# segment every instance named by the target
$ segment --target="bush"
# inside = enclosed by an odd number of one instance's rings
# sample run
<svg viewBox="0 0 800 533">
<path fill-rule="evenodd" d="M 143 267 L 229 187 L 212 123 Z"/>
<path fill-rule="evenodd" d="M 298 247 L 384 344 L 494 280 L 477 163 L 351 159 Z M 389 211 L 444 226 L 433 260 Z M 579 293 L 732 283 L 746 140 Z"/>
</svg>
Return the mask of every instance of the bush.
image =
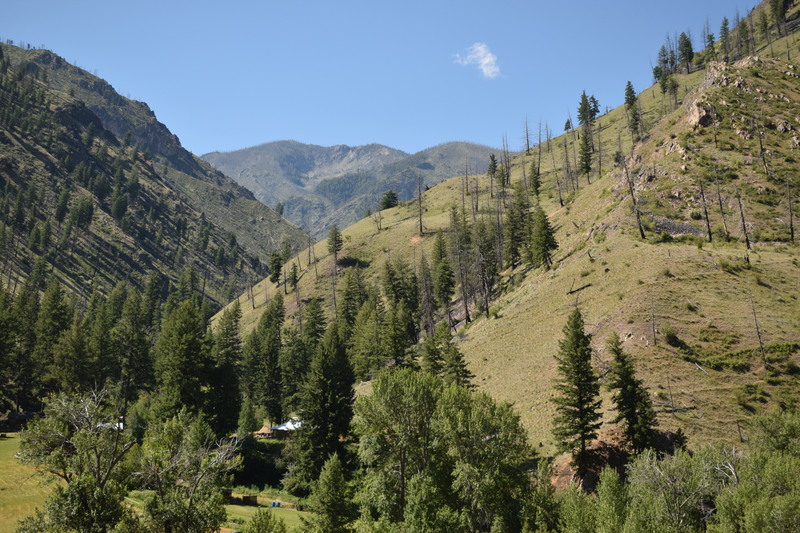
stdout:
<svg viewBox="0 0 800 533">
<path fill-rule="evenodd" d="M 661 332 L 665 339 L 668 345 L 675 347 L 681 347 L 681 342 L 678 337 L 676 329 L 670 325 L 665 325 L 660 328 Z"/>
</svg>

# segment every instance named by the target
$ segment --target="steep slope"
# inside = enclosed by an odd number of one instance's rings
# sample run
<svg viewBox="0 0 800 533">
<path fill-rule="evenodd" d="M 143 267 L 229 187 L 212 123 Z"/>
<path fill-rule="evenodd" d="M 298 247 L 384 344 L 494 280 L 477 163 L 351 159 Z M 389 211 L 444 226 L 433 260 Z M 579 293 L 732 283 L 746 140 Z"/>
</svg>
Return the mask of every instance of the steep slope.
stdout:
<svg viewBox="0 0 800 533">
<path fill-rule="evenodd" d="M 227 153 L 213 152 L 201 157 L 252 191 L 258 199 L 270 205 L 281 203 L 288 219 L 318 236 L 322 236 L 334 222 L 343 227 L 355 222 L 369 210 L 374 212 L 382 194 L 389 189 L 395 190 L 402 201 L 416 195 L 417 180 L 420 176 L 427 187 L 463 172 L 468 168 L 472 171 L 485 172 L 489 155 L 493 150 L 487 147 L 465 143 L 448 143 L 427 149 L 412 155 L 381 145 L 323 147 L 303 144 L 293 141 L 280 141 Z"/>
<path fill-rule="evenodd" d="M 479 386 L 496 398 L 514 403 L 535 442 L 548 454 L 554 450 L 550 429 L 554 411 L 552 402 L 558 345 L 568 313 L 578 304 L 592 335 L 596 369 L 604 376 L 611 361 L 603 342 L 614 331 L 624 339 L 624 348 L 635 356 L 638 371 L 653 395 L 662 429 L 682 429 L 695 444 L 709 439 L 736 442 L 747 435 L 747 421 L 752 414 L 797 400 L 800 358 L 800 251 L 790 240 L 789 207 L 800 191 L 796 170 L 795 110 L 800 106 L 800 81 L 791 65 L 779 59 L 748 59 L 731 66 L 712 64 L 707 70 L 676 76 L 683 102 L 673 108 L 654 86 L 638 96 L 647 131 L 641 141 L 633 142 L 623 107 L 597 118 L 595 135 L 599 145 L 589 177 L 570 175 L 562 162 L 576 155 L 580 132 L 569 132 L 514 160 L 511 182 L 518 182 L 535 161 L 542 167 L 541 204 L 555 226 L 559 246 L 552 271 L 521 266 L 504 272 L 489 313 L 460 326 L 460 345 Z M 382 231 L 368 218 L 345 229 L 342 256 L 350 259 L 339 270 L 361 265 L 367 278 L 376 283 L 388 257 L 401 257 L 416 264 L 424 251 L 429 257 L 436 232 L 448 230 L 450 207 L 477 203 L 476 217 L 491 216 L 499 202 L 490 198 L 487 176 L 471 176 L 468 191 L 462 178 L 448 180 L 428 190 L 423 198 L 425 235 L 418 235 L 417 206 L 411 203 L 382 212 Z M 314 296 L 331 300 L 331 259 L 324 241 L 293 259 L 301 269 L 300 301 Z M 245 327 L 253 327 L 264 304 L 278 288 L 265 280 L 241 298 Z M 646 238 L 641 240 L 632 208 L 628 175 L 642 215 Z M 699 179 L 703 176 L 713 241 L 708 242 Z M 296 298 L 287 297 L 290 318 L 296 321 Z M 751 248 L 747 248 L 741 222 L 743 210 Z M 606 421 L 612 419 L 609 397 L 605 396 Z M 620 152 L 615 164 L 609 154 L 609 145 Z M 454 302 L 457 317 L 464 319 L 459 300 Z"/>
<path fill-rule="evenodd" d="M 270 253 L 287 241 L 296 247 L 305 241 L 303 233 L 253 197 L 252 193 L 183 148 L 178 138 L 159 122 L 146 104 L 123 97 L 107 82 L 83 70 L 73 66 L 52 52 L 38 49 L 28 50 L 2 44 L 3 52 L 14 67 L 35 76 L 50 88 L 79 100 L 99 118 L 103 127 L 118 138 L 152 158 L 161 176 L 181 197 L 183 201 L 193 209 L 204 214 L 213 223 L 235 235 L 238 243 L 265 264 Z"/>
<path fill-rule="evenodd" d="M 116 138 L 84 103 L 64 93 L 50 89 L 41 79 L 41 71 L 15 66 L 2 57 L 0 69 L 0 264 L 0 279 L 13 291 L 40 263 L 49 269 L 83 301 L 96 289 L 108 293 L 119 280 L 143 286 L 148 275 L 156 273 L 163 284 L 176 279 L 191 264 L 203 281 L 204 293 L 212 302 L 223 304 L 255 278 L 266 272 L 258 256 L 243 248 L 235 234 L 214 222 L 208 211 L 198 209 L 167 175 L 176 175 L 138 149 Z M 211 187 L 199 193 L 210 199 L 217 189 Z"/>
</svg>

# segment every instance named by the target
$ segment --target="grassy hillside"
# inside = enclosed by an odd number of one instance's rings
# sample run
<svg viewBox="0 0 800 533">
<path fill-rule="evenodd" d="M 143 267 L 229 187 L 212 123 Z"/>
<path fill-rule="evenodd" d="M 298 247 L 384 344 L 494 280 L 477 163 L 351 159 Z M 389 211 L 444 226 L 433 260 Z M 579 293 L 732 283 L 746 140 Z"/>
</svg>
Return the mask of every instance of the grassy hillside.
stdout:
<svg viewBox="0 0 800 533">
<path fill-rule="evenodd" d="M 785 198 L 786 184 L 796 199 L 800 186 L 795 171 L 797 119 L 790 113 L 800 105 L 800 83 L 789 61 L 761 57 L 677 76 L 679 105 L 672 106 L 656 85 L 638 96 L 647 132 L 640 142 L 633 142 L 622 107 L 597 118 L 595 135 L 600 137 L 589 184 L 584 176 L 576 188 L 565 178 L 564 157 L 576 168 L 578 132 L 569 132 L 541 145 L 542 205 L 556 228 L 559 245 L 553 271 L 521 268 L 504 271 L 501 290 L 492 307 L 490 320 L 482 317 L 460 328 L 460 345 L 480 388 L 515 405 L 532 437 L 547 454 L 553 451 L 550 423 L 554 412 L 551 402 L 556 353 L 568 313 L 579 304 L 593 339 L 596 367 L 602 375 L 610 363 L 603 344 L 611 332 L 620 334 L 656 404 L 661 428 L 684 430 L 692 443 L 710 440 L 740 441 L 740 428 L 746 439 L 748 418 L 771 407 L 796 401 L 800 358 L 800 249 L 789 241 L 788 203 Z M 449 207 L 478 198 L 481 213 L 489 212 L 488 178 L 484 175 L 471 177 L 468 195 L 461 177 L 446 181 L 424 193 L 424 236 L 417 234 L 417 206 L 412 202 L 384 212 L 381 232 L 372 219 L 364 219 L 344 230 L 344 270 L 356 264 L 366 266 L 367 277 L 376 280 L 387 257 L 401 256 L 416 264 L 424 251 L 429 256 L 435 233 L 447 228 Z M 301 266 L 300 300 L 315 296 L 331 300 L 331 260 L 323 241 L 294 259 Z M 252 328 L 270 296 L 282 288 L 263 281 L 242 298 L 244 328 Z M 647 238 L 639 238 L 624 170 L 632 176 Z M 540 153 L 538 147 L 513 161 L 512 182 L 519 181 Z M 708 242 L 699 186 L 704 177 L 713 242 Z M 751 250 L 746 249 L 737 195 L 742 199 Z M 290 320 L 296 320 L 296 297 L 286 297 Z M 767 367 L 763 365 L 755 321 L 763 342 Z M 765 150 L 766 170 L 761 155 L 758 130 Z M 772 45 L 780 50 L 787 42 L 779 40 Z M 613 164 L 615 151 L 624 156 Z M 722 216 L 729 229 L 726 240 Z"/>
</svg>

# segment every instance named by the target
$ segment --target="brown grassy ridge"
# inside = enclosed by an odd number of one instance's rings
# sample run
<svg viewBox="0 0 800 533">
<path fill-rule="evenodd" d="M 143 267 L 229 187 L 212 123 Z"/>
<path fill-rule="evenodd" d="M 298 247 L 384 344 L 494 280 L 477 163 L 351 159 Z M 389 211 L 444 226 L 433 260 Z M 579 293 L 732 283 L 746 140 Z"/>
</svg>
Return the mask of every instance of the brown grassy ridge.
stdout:
<svg viewBox="0 0 800 533">
<path fill-rule="evenodd" d="M 795 245 L 785 244 L 786 222 L 768 214 L 781 207 L 758 202 L 759 187 L 774 187 L 752 158 L 752 144 L 735 143 L 735 123 L 719 120 L 716 144 L 728 143 L 723 150 L 715 146 L 711 129 L 693 126 L 688 119 L 692 104 L 702 97 L 715 102 L 737 94 L 749 113 L 749 98 L 761 93 L 737 93 L 737 86 L 703 85 L 707 71 L 681 76 L 683 103 L 667 114 L 657 88 L 649 88 L 639 97 L 650 133 L 641 143 L 632 143 L 621 107 L 597 119 L 604 156 L 602 177 L 593 173 L 591 186 L 583 179 L 564 207 L 559 206 L 555 186 L 555 173 L 563 173 L 563 136 L 551 140 L 552 160 L 546 148 L 542 158 L 543 185 L 542 204 L 556 227 L 559 246 L 553 271 L 519 269 L 504 272 L 505 291 L 492 305 L 495 318 L 480 318 L 460 332 L 460 345 L 480 387 L 494 397 L 514 404 L 535 444 L 541 443 L 544 454 L 554 451 L 550 430 L 552 388 L 558 344 L 566 317 L 576 304 L 582 308 L 596 353 L 596 365 L 601 374 L 609 366 L 603 343 L 611 332 L 617 332 L 636 359 L 638 371 L 653 395 L 662 429 L 684 429 L 692 443 L 710 440 L 739 441 L 739 424 L 746 435 L 746 420 L 755 413 L 796 400 L 798 352 L 790 344 L 800 342 L 800 253 Z M 345 244 L 342 256 L 365 263 L 368 277 L 377 280 L 387 256 L 401 256 L 412 262 L 430 250 L 435 232 L 447 226 L 449 207 L 461 204 L 462 177 L 456 177 L 428 190 L 423 197 L 425 236 L 417 234 L 416 206 L 413 202 L 383 212 L 383 230 L 379 232 L 371 219 L 365 219 L 344 230 Z M 732 241 L 703 242 L 704 222 L 690 216 L 699 207 L 695 181 L 715 158 L 719 166 L 735 167 L 738 176 L 721 186 Z M 330 299 L 330 260 L 324 240 L 315 245 L 318 279 L 305 250 L 295 258 L 304 274 L 299 289 L 303 300 L 313 296 Z M 783 93 L 796 103 L 797 79 L 774 74 L 788 68 L 786 61 L 761 60 L 754 72 L 747 62 L 728 68 L 753 85 L 787 83 Z M 621 146 L 632 171 L 650 230 L 646 242 L 638 237 L 621 168 L 612 166 L 610 154 Z M 266 300 L 279 288 L 264 280 L 255 287 L 255 309 L 246 296 L 240 298 L 245 315 L 242 327 L 248 332 L 257 320 Z M 738 185 L 745 200 L 749 229 L 762 232 L 752 251 L 746 252 L 731 200 Z M 777 169 L 792 169 L 790 137 L 769 128 L 765 138 Z M 700 235 L 668 243 L 658 242 L 661 231 L 656 223 L 663 219 L 694 225 Z M 775 351 L 768 354 L 769 369 L 765 369 L 758 351 L 753 308 L 765 343 Z M 534 155 L 521 155 L 513 162 L 512 181 L 521 179 L 523 165 L 529 165 Z M 768 99 L 761 103 L 761 115 L 774 122 L 786 112 L 778 105 L 773 115 Z M 481 207 L 488 206 L 487 178 L 479 175 Z M 285 298 L 290 322 L 295 312 L 295 297 L 291 293 Z M 572 153 L 573 134 L 566 133 L 568 153 Z M 710 206 L 712 225 L 722 223 Z M 609 398 L 604 391 L 607 418 L 611 418 Z M 573 295 L 567 292 L 591 284 Z"/>
</svg>

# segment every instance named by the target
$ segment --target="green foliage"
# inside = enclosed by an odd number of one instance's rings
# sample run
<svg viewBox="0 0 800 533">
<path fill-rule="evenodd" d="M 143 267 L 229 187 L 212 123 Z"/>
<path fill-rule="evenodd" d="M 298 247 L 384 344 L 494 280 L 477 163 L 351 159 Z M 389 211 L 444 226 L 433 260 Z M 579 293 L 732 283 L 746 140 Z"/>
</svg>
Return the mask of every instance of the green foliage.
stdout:
<svg viewBox="0 0 800 533">
<path fill-rule="evenodd" d="M 600 471 L 599 482 L 596 493 L 595 507 L 596 519 L 596 533 L 615 533 L 623 531 L 629 502 L 628 488 L 616 470 L 607 466 Z"/>
<path fill-rule="evenodd" d="M 272 423 L 277 424 L 283 421 L 283 410 L 284 396 L 282 387 L 283 383 L 280 361 L 280 357 L 282 345 L 282 336 L 281 332 L 285 316 L 283 295 L 279 291 L 270 302 L 262 315 L 256 328 L 248 338 L 243 351 L 243 359 L 246 372 L 244 376 L 244 388 L 246 392 L 253 400 L 266 407 L 268 417 Z"/>
<path fill-rule="evenodd" d="M 455 279 L 453 271 L 448 258 L 447 249 L 443 233 L 439 232 L 435 236 L 432 260 L 432 270 L 435 298 L 440 308 L 448 309 L 455 290 Z"/>
<path fill-rule="evenodd" d="M 583 492 L 578 485 L 573 483 L 561 497 L 559 531 L 567 533 L 594 533 L 596 525 L 596 517 L 593 502 L 588 495 Z"/>
<path fill-rule="evenodd" d="M 294 327 L 286 327 L 283 332 L 282 339 L 283 343 L 279 356 L 279 362 L 281 377 L 281 384 L 283 403 L 283 413 L 293 413 L 297 408 L 299 400 L 299 391 L 308 370 L 311 358 L 315 350 Z"/>
<path fill-rule="evenodd" d="M 388 356 L 384 348 L 385 344 L 384 335 L 385 329 L 382 310 L 369 300 L 363 304 L 356 317 L 350 338 L 348 342 L 350 355 L 354 370 L 354 374 L 358 379 L 363 379 L 379 368 L 385 361 Z"/>
<path fill-rule="evenodd" d="M 49 483 L 57 479 L 65 483 L 58 485 L 48 499 L 44 511 L 26 520 L 20 527 L 20 531 L 108 531 L 131 512 L 123 504 L 129 472 L 123 460 L 135 442 L 130 432 L 117 427 L 117 413 L 110 408 L 104 392 L 75 396 L 61 394 L 50 398 L 45 405 L 44 417 L 30 422 L 21 436 L 20 449 L 17 456 L 22 463 L 35 466 Z"/>
<path fill-rule="evenodd" d="M 142 521 L 149 527 L 157 531 L 206 531 L 219 529 L 226 515 L 220 488 L 229 480 L 229 473 L 238 468 L 240 461 L 236 453 L 236 445 L 230 442 L 219 445 L 211 428 L 202 418 L 190 414 L 188 410 L 183 409 L 175 416 L 150 427 L 145 435 L 140 458 L 140 474 L 144 484 L 159 488 L 149 495 L 144 505 Z"/>
<path fill-rule="evenodd" d="M 613 358 L 608 385 L 613 392 L 612 401 L 617 411 L 615 422 L 622 423 L 627 441 L 635 451 L 642 451 L 652 445 L 653 430 L 656 424 L 655 412 L 648 392 L 641 380 L 636 377 L 632 357 L 623 350 L 621 341 L 618 335 L 612 334 L 607 343 L 607 349 Z"/>
<path fill-rule="evenodd" d="M 280 279 L 281 274 L 281 270 L 284 263 L 284 260 L 281 254 L 277 251 L 273 251 L 270 255 L 269 260 L 269 270 L 270 274 L 269 279 L 272 283 L 278 283 Z"/>
<path fill-rule="evenodd" d="M 328 233 L 327 243 L 328 251 L 334 258 L 334 264 L 338 264 L 338 254 L 341 250 L 343 246 L 343 238 L 337 224 L 334 224 L 330 229 Z"/>
<path fill-rule="evenodd" d="M 631 82 L 628 81 L 625 88 L 625 97 L 624 104 L 627 117 L 629 130 L 634 139 L 638 139 L 641 132 L 642 124 L 641 114 L 638 103 L 638 98 Z"/>
<path fill-rule="evenodd" d="M 700 530 L 707 512 L 706 504 L 714 499 L 721 489 L 723 481 L 719 474 L 725 466 L 724 458 L 719 456 L 715 450 L 707 449 L 693 455 L 680 449 L 674 455 L 661 458 L 652 450 L 646 450 L 633 461 L 629 468 L 630 500 L 626 530 L 638 531 L 653 530 L 668 532 L 688 532 Z"/>
<path fill-rule="evenodd" d="M 359 457 L 366 468 L 362 496 L 364 511 L 373 512 L 391 522 L 403 522 L 414 531 L 426 527 L 436 531 L 449 526 L 470 531 L 487 531 L 493 526 L 519 530 L 522 500 L 526 498 L 528 485 L 523 465 L 531 453 L 518 417 L 507 404 L 497 404 L 485 394 L 475 393 L 456 385 L 447 385 L 433 375 L 408 369 L 400 369 L 381 374 L 374 383 L 372 395 L 360 397 L 356 405 L 356 430 L 360 437 Z"/>
<path fill-rule="evenodd" d="M 385 192 L 381 198 L 380 203 L 380 209 L 382 210 L 392 208 L 398 205 L 398 196 L 396 192 L 390 189 Z"/>
<path fill-rule="evenodd" d="M 349 492 L 349 488 L 345 480 L 343 465 L 338 455 L 332 454 L 324 464 L 320 473 L 319 479 L 315 482 L 310 501 L 315 513 L 314 517 L 310 522 L 309 531 L 316 533 L 344 533 L 352 530 L 348 526 L 354 517 L 354 509 Z"/>
<path fill-rule="evenodd" d="M 416 372 L 409 369 L 400 369 L 392 372 L 381 373 L 373 384 L 373 394 L 360 397 L 355 407 L 356 416 L 354 426 L 360 440 L 359 457 L 362 463 L 368 466 L 363 484 L 364 490 L 362 496 L 366 505 L 392 521 L 402 521 L 407 498 L 408 484 L 415 473 L 427 472 L 431 475 L 436 475 L 433 460 L 435 454 L 431 415 L 435 410 L 444 383 L 429 374 Z"/>
<path fill-rule="evenodd" d="M 448 384 L 452 383 L 466 387 L 471 387 L 470 380 L 475 377 L 469 370 L 462 354 L 456 344 L 452 342 L 450 327 L 446 321 L 441 321 L 436 328 L 435 333 L 424 340 L 422 354 L 422 365 L 424 369 L 433 374 L 441 376 Z"/>
<path fill-rule="evenodd" d="M 298 415 L 303 422 L 289 451 L 292 461 L 289 474 L 289 479 L 285 480 L 285 487 L 296 493 L 307 493 L 313 481 L 318 478 L 324 463 L 331 454 L 345 454 L 345 445 L 342 439 L 350 434 L 350 425 L 353 414 L 354 393 L 353 389 L 354 375 L 337 325 L 335 321 L 328 329 L 319 349 L 312 359 L 309 371 L 300 393 Z"/>
<path fill-rule="evenodd" d="M 531 243 L 530 233 L 531 229 L 529 213 L 530 209 L 530 203 L 525 189 L 522 183 L 518 182 L 513 185 L 513 198 L 510 207 L 507 212 L 504 229 L 505 233 L 504 243 L 505 247 L 505 257 L 511 267 L 517 266 L 524 255 L 530 256 L 529 248 Z"/>
<path fill-rule="evenodd" d="M 553 422 L 553 433 L 562 451 L 569 451 L 579 476 L 583 477 L 594 460 L 589 445 L 596 436 L 601 423 L 601 417 L 598 378 L 591 365 L 591 355 L 590 338 L 584 331 L 584 323 L 580 311 L 576 308 L 570 315 L 564 329 L 564 338 L 559 342 L 558 369 L 559 377 L 554 386 L 557 396 L 552 400 L 556 406 L 557 414 Z"/>
<path fill-rule="evenodd" d="M 546 269 L 550 269 L 553 263 L 551 253 L 558 248 L 558 244 L 555 238 L 555 233 L 550 225 L 549 220 L 546 214 L 538 205 L 534 212 L 533 219 L 531 250 L 531 254 L 534 267 L 542 266 Z"/>
<path fill-rule="evenodd" d="M 681 32 L 678 38 L 678 59 L 679 63 L 685 66 L 687 73 L 689 72 L 694 56 L 694 52 L 691 39 L 685 32 Z"/>
<path fill-rule="evenodd" d="M 196 412 L 204 407 L 206 378 L 210 364 L 209 347 L 206 342 L 206 322 L 201 315 L 201 311 L 193 300 L 185 300 L 166 316 L 161 334 L 155 346 L 155 367 L 159 410 L 164 417 L 174 416 L 184 407 Z"/>
<path fill-rule="evenodd" d="M 207 410 L 210 423 L 217 435 L 224 436 L 236 430 L 237 420 L 232 418 L 241 411 L 241 396 L 238 375 L 242 357 L 242 348 L 239 333 L 239 325 L 241 317 L 241 309 L 239 304 L 236 300 L 233 305 L 225 310 L 218 322 L 214 339 L 213 359 L 211 363 L 213 370 L 211 376 L 208 406 Z"/>
<path fill-rule="evenodd" d="M 241 439 L 248 435 L 251 435 L 255 432 L 260 429 L 260 424 L 256 417 L 255 410 L 253 403 L 248 396 L 245 396 L 241 404 L 237 422 L 237 436 Z"/>
<path fill-rule="evenodd" d="M 281 518 L 274 515 L 269 509 L 264 508 L 258 510 L 246 524 L 241 529 L 241 533 L 287 533 L 287 528 L 285 522 Z"/>
</svg>

